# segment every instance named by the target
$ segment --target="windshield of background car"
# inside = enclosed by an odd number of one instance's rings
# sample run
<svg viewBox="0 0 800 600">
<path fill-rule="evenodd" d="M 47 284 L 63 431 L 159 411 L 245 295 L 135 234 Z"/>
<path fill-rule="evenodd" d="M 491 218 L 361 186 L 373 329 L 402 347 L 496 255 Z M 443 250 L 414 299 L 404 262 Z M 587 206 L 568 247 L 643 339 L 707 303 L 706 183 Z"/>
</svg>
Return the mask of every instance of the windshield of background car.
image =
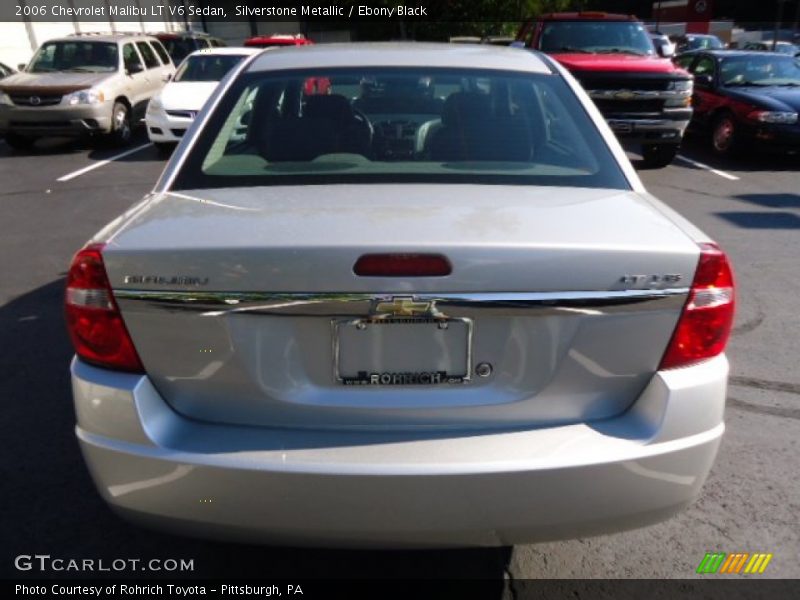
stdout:
<svg viewBox="0 0 800 600">
<path fill-rule="evenodd" d="M 161 40 L 167 51 L 175 64 L 178 64 L 190 54 L 196 50 L 206 47 L 205 45 L 199 46 L 190 38 L 169 38 Z"/>
<path fill-rule="evenodd" d="M 724 86 L 775 86 L 800 87 L 800 60 L 792 57 L 773 54 L 754 55 L 726 57 L 720 60 L 720 80 Z"/>
<path fill-rule="evenodd" d="M 196 55 L 188 58 L 179 68 L 174 78 L 175 82 L 212 82 L 219 81 L 238 63 L 245 57 L 242 55 Z"/>
<path fill-rule="evenodd" d="M 559 22 L 545 22 L 540 39 L 540 49 L 545 52 L 553 52 L 626 53 L 642 55 L 652 55 L 656 52 L 646 29 L 641 23 L 622 21 L 561 21 Z"/>
<path fill-rule="evenodd" d="M 115 72 L 119 66 L 117 44 L 101 42 L 76 40 L 76 41 L 47 42 L 37 51 L 27 71 L 37 73 L 60 71 L 87 72 Z"/>
<path fill-rule="evenodd" d="M 800 51 L 800 47 L 793 44 L 787 43 L 783 43 L 785 44 L 780 44 L 776 45 L 776 52 L 789 55 L 794 56 Z"/>
<path fill-rule="evenodd" d="M 694 37 L 687 40 L 688 49 L 694 50 L 697 49 L 723 49 L 724 47 L 723 43 L 717 38 L 713 36 L 702 36 L 700 37 Z"/>
<path fill-rule="evenodd" d="M 559 75 L 514 73 L 499 71 L 420 69 L 343 69 L 312 71 L 258 72 L 241 76 L 228 91 L 200 133 L 175 181 L 175 189 L 326 183 L 422 182 L 495 183 L 574 186 L 631 189 L 616 160 L 575 94 Z"/>
</svg>

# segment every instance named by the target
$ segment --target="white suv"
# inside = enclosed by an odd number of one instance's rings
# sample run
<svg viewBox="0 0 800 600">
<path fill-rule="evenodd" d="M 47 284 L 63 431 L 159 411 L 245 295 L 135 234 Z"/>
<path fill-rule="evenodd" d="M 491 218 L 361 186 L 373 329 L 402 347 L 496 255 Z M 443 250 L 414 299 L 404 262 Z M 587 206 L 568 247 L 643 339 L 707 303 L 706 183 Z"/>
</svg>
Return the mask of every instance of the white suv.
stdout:
<svg viewBox="0 0 800 600">
<path fill-rule="evenodd" d="M 39 49 L 25 69 L 0 81 L 0 132 L 10 146 L 20 149 L 28 148 L 39 138 L 48 136 L 69 137 L 104 134 L 110 135 L 116 143 L 125 144 L 131 138 L 132 125 L 143 117 L 149 100 L 175 72 L 175 67 L 163 46 L 155 37 L 136 34 L 81 34 L 47 41 Z"/>
</svg>

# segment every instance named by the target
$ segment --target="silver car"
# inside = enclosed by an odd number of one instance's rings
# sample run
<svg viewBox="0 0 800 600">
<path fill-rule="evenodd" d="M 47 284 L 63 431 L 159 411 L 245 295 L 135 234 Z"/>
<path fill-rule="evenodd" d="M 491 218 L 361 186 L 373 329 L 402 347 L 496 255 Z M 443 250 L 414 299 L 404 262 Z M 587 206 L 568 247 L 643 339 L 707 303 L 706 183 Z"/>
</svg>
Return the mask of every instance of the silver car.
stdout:
<svg viewBox="0 0 800 600">
<path fill-rule="evenodd" d="M 107 135 L 120 145 L 128 142 L 134 125 L 143 118 L 149 101 L 175 72 L 175 67 L 161 43 L 154 37 L 131 33 L 105 34 L 86 33 L 47 41 L 39 48 L 29 64 L 20 72 L 5 78 L 0 83 L 0 134 L 5 133 L 6 143 L 17 149 L 29 149 L 40 137 L 73 137 L 95 135 Z"/>
<path fill-rule="evenodd" d="M 657 522 L 674 514 L 698 497 L 721 441 L 728 366 L 724 351 L 733 318 L 734 283 L 726 255 L 703 233 L 646 192 L 606 122 L 574 79 L 546 55 L 490 46 L 386 43 L 318 46 L 261 53 L 243 60 L 222 82 L 180 144 L 152 193 L 97 234 L 72 260 L 66 291 L 66 315 L 77 355 L 71 366 L 79 443 L 99 492 L 119 514 L 141 524 L 202 536 L 309 545 L 397 547 L 500 545 L 602 533 Z"/>
</svg>

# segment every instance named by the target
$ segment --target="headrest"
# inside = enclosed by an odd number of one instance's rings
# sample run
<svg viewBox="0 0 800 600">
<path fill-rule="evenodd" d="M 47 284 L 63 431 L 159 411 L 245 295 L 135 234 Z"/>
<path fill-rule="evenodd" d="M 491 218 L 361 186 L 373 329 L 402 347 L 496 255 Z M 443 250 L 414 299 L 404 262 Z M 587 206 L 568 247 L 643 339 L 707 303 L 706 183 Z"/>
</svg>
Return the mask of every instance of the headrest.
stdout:
<svg viewBox="0 0 800 600">
<path fill-rule="evenodd" d="M 353 118 L 353 112 L 350 103 L 346 97 L 342 95 L 333 94 L 329 95 L 313 95 L 305 98 L 304 116 L 312 118 L 317 118 L 335 120 L 345 120 Z"/>
<path fill-rule="evenodd" d="M 489 95 L 485 94 L 470 92 L 457 92 L 450 95 L 445 102 L 442 113 L 442 122 L 444 126 L 462 126 L 470 121 L 475 119 L 482 121 L 486 120 L 491 114 L 491 100 Z"/>
</svg>

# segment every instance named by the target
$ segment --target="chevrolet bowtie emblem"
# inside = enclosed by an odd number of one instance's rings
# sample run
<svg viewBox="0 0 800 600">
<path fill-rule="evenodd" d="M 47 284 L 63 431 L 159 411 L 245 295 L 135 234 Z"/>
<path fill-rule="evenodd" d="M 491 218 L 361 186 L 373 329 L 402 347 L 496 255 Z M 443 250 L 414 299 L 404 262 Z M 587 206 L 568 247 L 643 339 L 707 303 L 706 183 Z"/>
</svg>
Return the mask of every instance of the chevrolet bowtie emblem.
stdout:
<svg viewBox="0 0 800 600">
<path fill-rule="evenodd" d="M 614 98 L 621 100 L 630 100 L 635 99 L 636 95 L 633 91 L 627 90 L 622 90 L 614 93 Z"/>
<path fill-rule="evenodd" d="M 375 307 L 375 312 L 382 315 L 407 316 L 426 316 L 430 314 L 433 307 L 433 302 L 427 301 L 415 302 L 412 297 L 396 297 L 389 301 L 378 302 Z"/>
</svg>

